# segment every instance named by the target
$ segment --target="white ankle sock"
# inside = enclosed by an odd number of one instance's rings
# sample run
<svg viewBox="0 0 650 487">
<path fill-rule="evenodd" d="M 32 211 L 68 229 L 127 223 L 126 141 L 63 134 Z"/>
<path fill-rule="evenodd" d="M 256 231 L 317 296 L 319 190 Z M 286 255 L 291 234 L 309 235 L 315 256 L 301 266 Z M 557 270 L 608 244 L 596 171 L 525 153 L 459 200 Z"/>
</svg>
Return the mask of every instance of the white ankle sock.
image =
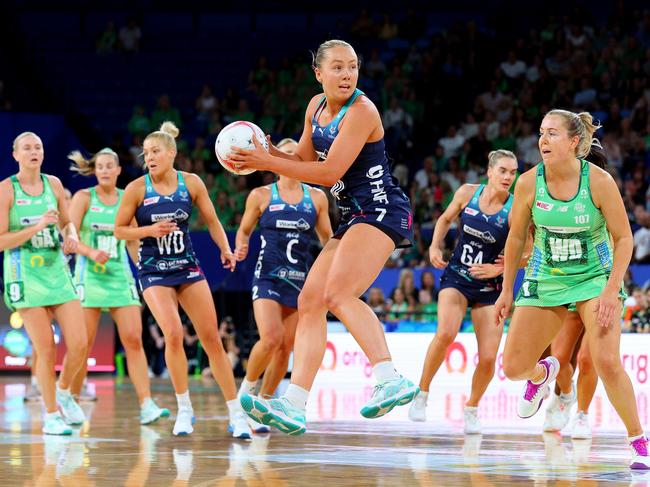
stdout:
<svg viewBox="0 0 650 487">
<path fill-rule="evenodd" d="M 428 399 L 429 392 L 427 391 L 422 391 L 422 389 L 416 397 L 416 399 L 418 399 L 426 404 L 426 403 Z"/>
<path fill-rule="evenodd" d="M 628 441 L 631 443 L 641 438 L 644 438 L 645 436 L 645 434 L 643 432 L 642 434 L 632 437 L 628 437 Z"/>
<path fill-rule="evenodd" d="M 229 416 L 232 417 L 235 413 L 242 412 L 243 412 L 243 410 L 240 402 L 238 398 L 236 398 L 225 402 L 226 403 L 229 411 Z"/>
<path fill-rule="evenodd" d="M 37 377 L 34 375 L 32 375 L 30 381 L 31 385 L 35 387 L 37 386 Z"/>
<path fill-rule="evenodd" d="M 249 381 L 245 378 L 244 378 L 240 386 L 239 392 L 238 396 L 244 393 L 248 393 L 254 395 L 256 394 L 259 383 L 259 379 L 255 381 Z"/>
<path fill-rule="evenodd" d="M 189 390 L 184 393 L 180 394 L 176 394 L 177 401 L 178 407 L 179 409 L 183 408 L 188 409 L 192 409 L 192 406 L 189 394 Z"/>
<path fill-rule="evenodd" d="M 309 394 L 309 392 L 301 387 L 294 384 L 290 384 L 285 392 L 284 396 L 291 404 L 300 409 L 305 410 Z"/>
<path fill-rule="evenodd" d="M 150 406 L 151 404 L 155 405 L 155 404 L 151 398 L 152 397 L 146 397 L 142 403 L 141 402 L 140 408 L 143 410 Z"/>
<path fill-rule="evenodd" d="M 401 376 L 397 372 L 392 361 L 384 361 L 376 364 L 373 368 L 373 373 L 378 383 L 383 383 L 393 379 L 397 379 Z"/>
<path fill-rule="evenodd" d="M 60 416 L 60 412 L 56 411 L 51 413 L 46 413 L 45 416 L 46 420 L 50 420 L 55 419 L 55 418 Z"/>
</svg>

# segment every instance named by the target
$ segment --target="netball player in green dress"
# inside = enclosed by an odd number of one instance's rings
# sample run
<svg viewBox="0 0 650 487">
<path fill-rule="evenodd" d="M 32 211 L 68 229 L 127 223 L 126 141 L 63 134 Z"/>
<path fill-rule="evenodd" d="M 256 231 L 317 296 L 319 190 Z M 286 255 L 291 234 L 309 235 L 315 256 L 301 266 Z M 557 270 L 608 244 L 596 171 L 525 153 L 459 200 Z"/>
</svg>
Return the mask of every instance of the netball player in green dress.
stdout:
<svg viewBox="0 0 650 487">
<path fill-rule="evenodd" d="M 76 229 L 69 219 L 63 186 L 58 178 L 40 173 L 45 151 L 41 139 L 33 132 L 24 132 L 16 137 L 13 144 L 13 156 L 19 167 L 18 173 L 0 182 L 0 250 L 4 251 L 4 300 L 9 307 L 19 311 L 38 357 L 36 374 L 46 410 L 43 428 L 45 434 L 68 435 L 73 431 L 68 425 L 78 425 L 85 421 L 84 413 L 71 395 L 70 388 L 73 379 L 85 360 L 87 343 L 86 330 L 83 326 L 83 313 L 75 291 L 70 271 L 64 255 L 76 251 L 78 241 Z M 59 323 L 68 351 L 58 383 L 55 374 L 56 345 L 50 317 L 51 313 Z M 64 242 L 60 243 L 60 231 Z"/>
<path fill-rule="evenodd" d="M 88 340 L 88 352 L 92 349 L 96 335 L 102 310 L 108 310 L 116 324 L 120 338 L 125 350 L 129 375 L 134 385 L 140 406 L 140 424 L 149 424 L 161 417 L 169 416 L 169 410 L 158 407 L 151 398 L 147 362 L 142 343 L 142 327 L 140 301 L 128 260 L 127 249 L 132 259 L 137 262 L 138 241 L 127 242 L 115 239 L 113 232 L 116 214 L 124 192 L 116 187 L 117 179 L 121 171 L 117 154 L 107 147 L 87 160 L 77 150 L 68 156 L 74 163 L 71 169 L 83 175 L 94 175 L 98 182 L 97 186 L 79 191 L 74 195 L 70 209 L 71 220 L 80 231 L 81 240 L 78 245 L 75 273 L 75 286 L 84 311 Z M 77 395 L 80 391 L 88 369 L 84 365 L 73 381 L 72 392 Z"/>
</svg>

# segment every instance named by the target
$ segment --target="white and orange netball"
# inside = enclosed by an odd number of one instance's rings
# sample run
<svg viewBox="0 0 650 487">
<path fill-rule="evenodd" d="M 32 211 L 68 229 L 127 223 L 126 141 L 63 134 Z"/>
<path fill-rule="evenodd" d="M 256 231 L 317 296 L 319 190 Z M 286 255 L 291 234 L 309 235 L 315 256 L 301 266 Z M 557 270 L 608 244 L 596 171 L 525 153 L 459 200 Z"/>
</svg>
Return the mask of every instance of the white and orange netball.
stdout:
<svg viewBox="0 0 650 487">
<path fill-rule="evenodd" d="M 220 164 L 227 170 L 232 173 L 239 175 L 247 175 L 256 171 L 253 169 L 245 169 L 239 170 L 235 168 L 234 162 L 228 160 L 227 156 L 231 151 L 231 147 L 237 147 L 245 149 L 255 149 L 253 137 L 256 137 L 260 144 L 268 151 L 268 143 L 264 133 L 256 124 L 246 121 L 237 121 L 228 125 L 221 130 L 218 135 L 215 144 L 215 154 Z"/>
</svg>

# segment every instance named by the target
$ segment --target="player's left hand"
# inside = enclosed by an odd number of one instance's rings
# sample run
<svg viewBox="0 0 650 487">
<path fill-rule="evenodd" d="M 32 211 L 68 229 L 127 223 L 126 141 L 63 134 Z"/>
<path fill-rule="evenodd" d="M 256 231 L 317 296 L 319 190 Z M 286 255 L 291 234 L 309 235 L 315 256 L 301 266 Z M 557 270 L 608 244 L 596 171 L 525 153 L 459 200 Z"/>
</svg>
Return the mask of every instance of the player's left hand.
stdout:
<svg viewBox="0 0 650 487">
<path fill-rule="evenodd" d="M 597 313 L 597 322 L 603 327 L 608 327 L 612 322 L 615 312 L 618 308 L 619 301 L 618 292 L 605 289 L 598 298 L 596 311 Z"/>
<path fill-rule="evenodd" d="M 470 273 L 472 277 L 479 279 L 489 279 L 494 278 L 502 274 L 504 266 L 496 263 L 492 264 L 486 263 L 484 264 L 474 264 L 470 266 Z"/>
<path fill-rule="evenodd" d="M 269 153 L 255 137 L 251 137 L 256 148 L 252 149 L 245 149 L 234 146 L 231 146 L 231 152 L 226 156 L 228 161 L 232 163 L 236 170 L 248 169 L 263 170 L 268 170 Z"/>
<path fill-rule="evenodd" d="M 77 238 L 65 237 L 63 241 L 63 245 L 62 247 L 64 254 L 68 254 L 77 253 L 78 247 L 78 242 Z"/>
<path fill-rule="evenodd" d="M 229 269 L 232 273 L 235 271 L 237 261 L 234 254 L 229 250 L 221 252 L 221 261 L 225 269 Z"/>
</svg>

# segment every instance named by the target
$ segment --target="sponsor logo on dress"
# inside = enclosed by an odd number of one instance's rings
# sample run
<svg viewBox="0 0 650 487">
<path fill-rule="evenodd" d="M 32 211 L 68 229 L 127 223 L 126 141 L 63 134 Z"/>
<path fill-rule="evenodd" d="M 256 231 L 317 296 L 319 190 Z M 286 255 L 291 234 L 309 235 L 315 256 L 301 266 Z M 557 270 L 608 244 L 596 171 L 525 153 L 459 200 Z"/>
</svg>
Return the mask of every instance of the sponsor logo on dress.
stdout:
<svg viewBox="0 0 650 487">
<path fill-rule="evenodd" d="M 463 227 L 463 231 L 468 234 L 478 238 L 482 240 L 487 243 L 495 243 L 496 239 L 491 234 L 489 231 L 483 232 L 479 230 L 469 226 L 465 224 Z"/>
<path fill-rule="evenodd" d="M 501 229 L 504 225 L 506 220 L 506 218 L 499 216 L 496 217 L 496 223 L 495 221 L 496 226 L 500 227 Z"/>
<path fill-rule="evenodd" d="M 475 216 L 479 214 L 478 210 L 472 208 L 468 206 L 468 207 L 465 208 L 464 212 L 469 215 L 471 216 Z"/>
<path fill-rule="evenodd" d="M 92 223 L 91 226 L 91 230 L 98 231 L 113 231 L 114 229 L 114 224 L 104 223 Z"/>
<path fill-rule="evenodd" d="M 152 277 L 148 277 L 148 280 L 149 282 L 153 282 L 158 281 L 163 279 L 162 277 L 154 276 Z"/>
<path fill-rule="evenodd" d="M 554 204 L 541 201 L 536 201 L 536 207 L 544 211 L 551 211 L 554 206 Z"/>
<path fill-rule="evenodd" d="M 90 209 L 91 212 L 97 213 L 101 213 L 105 210 L 101 207 L 97 206 L 91 206 Z"/>
<path fill-rule="evenodd" d="M 16 201 L 16 205 L 19 206 L 29 205 L 31 204 L 31 200 L 27 199 L 17 199 Z"/>
<path fill-rule="evenodd" d="M 152 214 L 151 217 L 151 222 L 156 222 L 168 220 L 179 222 L 185 221 L 185 220 L 189 219 L 188 213 L 181 209 L 177 209 L 174 213 Z"/>
<path fill-rule="evenodd" d="M 287 229 L 298 230 L 302 232 L 309 230 L 311 228 L 308 222 L 301 218 L 297 221 L 287 220 L 276 220 L 276 228 L 283 229 Z"/>
<path fill-rule="evenodd" d="M 189 199 L 189 195 L 187 191 L 180 191 L 179 193 L 181 197 L 182 201 L 187 201 Z"/>
<path fill-rule="evenodd" d="M 192 271 L 187 274 L 187 279 L 191 279 L 197 277 L 198 277 L 202 274 L 200 272 L 196 271 Z"/>
<path fill-rule="evenodd" d="M 562 207 L 561 205 L 558 209 L 559 212 L 564 213 L 568 212 L 568 206 L 564 205 Z"/>
<path fill-rule="evenodd" d="M 312 209 L 312 205 L 309 203 L 303 203 L 304 208 L 306 211 L 310 211 Z"/>
<path fill-rule="evenodd" d="M 41 214 L 36 216 L 29 216 L 21 217 L 20 220 L 21 225 L 25 226 L 34 225 L 38 223 L 41 219 L 42 218 Z"/>
<path fill-rule="evenodd" d="M 267 291 L 269 295 L 280 297 L 281 296 L 280 293 L 277 292 L 270 289 L 267 290 Z"/>
<path fill-rule="evenodd" d="M 269 212 L 281 211 L 282 210 L 285 208 L 285 204 L 274 204 L 269 206 Z"/>
<path fill-rule="evenodd" d="M 147 206 L 153 204 L 158 203 L 158 202 L 160 198 L 159 196 L 154 196 L 152 197 L 151 197 L 144 199 L 143 204 L 143 206 Z"/>
<path fill-rule="evenodd" d="M 584 212 L 586 209 L 585 205 L 581 203 L 575 203 L 574 207 L 574 211 L 578 213 L 584 213 Z"/>
</svg>

